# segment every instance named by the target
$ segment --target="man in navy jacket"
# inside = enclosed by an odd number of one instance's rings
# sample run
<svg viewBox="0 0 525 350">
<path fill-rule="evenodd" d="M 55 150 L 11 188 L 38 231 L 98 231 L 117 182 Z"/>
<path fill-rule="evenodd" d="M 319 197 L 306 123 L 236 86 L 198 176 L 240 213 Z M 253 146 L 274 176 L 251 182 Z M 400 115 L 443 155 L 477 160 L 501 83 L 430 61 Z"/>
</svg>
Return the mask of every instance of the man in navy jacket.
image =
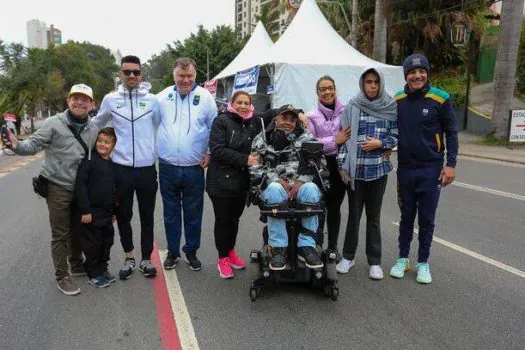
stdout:
<svg viewBox="0 0 525 350">
<path fill-rule="evenodd" d="M 418 261 L 416 265 L 418 283 L 428 283 L 432 281 L 428 261 L 434 228 L 435 215 L 442 186 L 446 186 L 454 181 L 456 161 L 458 149 L 457 122 L 453 111 L 449 93 L 431 86 L 428 77 L 430 67 L 427 58 L 420 54 L 413 54 L 405 59 L 403 66 L 406 82 L 405 88 L 394 96 L 398 104 L 398 130 L 399 134 L 398 153 L 398 201 L 401 212 L 399 235 L 399 258 L 390 271 L 391 277 L 402 278 L 410 267 L 408 257 L 414 229 L 414 221 L 417 212 L 419 229 L 419 242 Z M 444 168 L 445 152 L 446 148 L 446 159 Z"/>
</svg>

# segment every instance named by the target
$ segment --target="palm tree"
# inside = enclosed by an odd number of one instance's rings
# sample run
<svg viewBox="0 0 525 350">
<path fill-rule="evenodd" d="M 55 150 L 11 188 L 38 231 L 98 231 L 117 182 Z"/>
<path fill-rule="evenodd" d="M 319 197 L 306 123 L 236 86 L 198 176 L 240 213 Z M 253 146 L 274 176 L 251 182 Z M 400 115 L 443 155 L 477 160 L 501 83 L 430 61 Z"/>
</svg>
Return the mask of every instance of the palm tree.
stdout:
<svg viewBox="0 0 525 350">
<path fill-rule="evenodd" d="M 375 5 L 374 37 L 373 58 L 377 61 L 385 63 L 386 62 L 387 34 L 387 7 L 386 0 L 376 0 Z"/>
</svg>

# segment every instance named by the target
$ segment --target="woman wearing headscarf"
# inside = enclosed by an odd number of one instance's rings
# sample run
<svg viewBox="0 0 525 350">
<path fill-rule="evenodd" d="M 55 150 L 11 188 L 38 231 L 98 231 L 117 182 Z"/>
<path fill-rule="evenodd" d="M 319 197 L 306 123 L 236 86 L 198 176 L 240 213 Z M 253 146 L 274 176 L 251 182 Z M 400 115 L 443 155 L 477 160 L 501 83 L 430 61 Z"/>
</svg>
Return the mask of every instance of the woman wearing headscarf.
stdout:
<svg viewBox="0 0 525 350">
<path fill-rule="evenodd" d="M 323 76 L 316 82 L 316 91 L 318 98 L 318 103 L 316 108 L 308 113 L 308 130 L 324 145 L 323 150 L 327 163 L 329 174 L 330 187 L 324 198 L 327 213 L 326 219 L 328 234 L 328 249 L 336 252 L 338 262 L 340 258 L 337 248 L 341 217 L 340 208 L 346 192 L 346 185 L 343 183 L 339 174 L 336 157 L 339 146 L 344 144 L 350 138 L 350 128 L 341 129 L 340 119 L 344 109 L 344 104 L 336 97 L 336 88 L 334 80 L 329 76 Z M 320 231 L 322 232 L 324 228 L 324 220 L 320 220 Z"/>
<path fill-rule="evenodd" d="M 345 108 L 341 121 L 343 129 L 350 126 L 352 131 L 351 136 L 339 150 L 338 159 L 342 181 L 349 184 L 348 190 L 349 212 L 343 252 L 343 259 L 337 264 L 337 272 L 346 274 L 353 265 L 358 241 L 359 224 L 364 206 L 367 218 L 366 236 L 366 251 L 369 267 L 369 278 L 378 280 L 383 278 L 383 273 L 381 267 L 381 240 L 380 217 L 383 197 L 387 182 L 388 174 L 393 168 L 390 160 L 385 157 L 385 152 L 397 146 L 397 106 L 395 100 L 385 92 L 385 82 L 382 73 L 374 68 L 369 68 L 361 75 L 359 83 L 360 89 L 356 96 L 352 98 Z"/>
</svg>

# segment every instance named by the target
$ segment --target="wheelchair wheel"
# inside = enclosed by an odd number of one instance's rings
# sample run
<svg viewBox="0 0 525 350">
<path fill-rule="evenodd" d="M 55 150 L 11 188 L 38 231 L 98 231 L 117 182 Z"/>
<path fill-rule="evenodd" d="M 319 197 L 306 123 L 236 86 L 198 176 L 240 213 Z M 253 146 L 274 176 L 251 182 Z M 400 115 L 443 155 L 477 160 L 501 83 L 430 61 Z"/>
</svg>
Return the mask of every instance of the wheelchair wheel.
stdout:
<svg viewBox="0 0 525 350">
<path fill-rule="evenodd" d="M 261 256 L 260 252 L 256 250 L 252 250 L 250 254 L 250 262 L 248 267 L 250 276 L 252 282 L 257 280 L 261 278 L 261 266 L 260 268 L 261 260 Z"/>
<path fill-rule="evenodd" d="M 259 296 L 260 294 L 260 288 L 258 287 L 251 287 L 250 290 L 250 298 L 252 302 L 255 302 Z"/>
<path fill-rule="evenodd" d="M 336 286 L 332 286 L 331 289 L 331 297 L 333 301 L 337 301 L 339 293 L 339 288 Z"/>
</svg>

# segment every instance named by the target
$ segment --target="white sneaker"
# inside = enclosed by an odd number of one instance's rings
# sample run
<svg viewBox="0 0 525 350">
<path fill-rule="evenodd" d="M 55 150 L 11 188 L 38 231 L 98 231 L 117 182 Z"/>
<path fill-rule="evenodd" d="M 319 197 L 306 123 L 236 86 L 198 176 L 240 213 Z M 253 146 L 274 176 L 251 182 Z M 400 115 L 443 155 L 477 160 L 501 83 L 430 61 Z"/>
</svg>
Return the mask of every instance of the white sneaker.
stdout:
<svg viewBox="0 0 525 350">
<path fill-rule="evenodd" d="M 344 274 L 348 273 L 349 269 L 355 265 L 355 261 L 353 260 L 348 260 L 344 258 L 342 258 L 340 262 L 336 265 L 336 269 L 338 273 Z"/>
<path fill-rule="evenodd" d="M 381 265 L 371 265 L 369 268 L 369 278 L 376 280 L 380 280 L 383 279 L 383 272 L 380 266 Z"/>
</svg>

